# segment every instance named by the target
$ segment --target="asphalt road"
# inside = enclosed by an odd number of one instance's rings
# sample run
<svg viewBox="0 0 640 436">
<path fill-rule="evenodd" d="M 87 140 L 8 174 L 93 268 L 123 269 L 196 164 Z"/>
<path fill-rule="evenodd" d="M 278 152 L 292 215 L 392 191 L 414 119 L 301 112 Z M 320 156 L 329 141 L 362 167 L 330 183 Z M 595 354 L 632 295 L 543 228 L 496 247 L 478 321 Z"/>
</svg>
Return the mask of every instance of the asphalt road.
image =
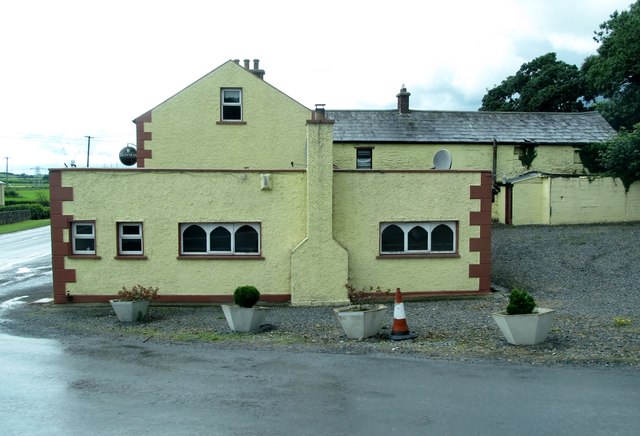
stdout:
<svg viewBox="0 0 640 436">
<path fill-rule="evenodd" d="M 5 435 L 314 435 L 506 435 L 635 435 L 640 433 L 640 378 L 637 370 L 612 368 L 603 370 L 508 364 L 432 361 L 420 358 L 221 349 L 215 343 L 153 343 L 125 337 L 116 341 L 99 337 L 67 337 L 61 340 L 15 337 L 3 332 L 3 324 L 11 321 L 12 305 L 32 301 L 43 288 L 25 286 L 25 280 L 13 280 L 6 272 L 3 286 L 6 296 L 0 298 L 0 434 Z M 27 259 L 11 259 L 13 271 L 38 268 L 43 258 L 27 250 L 28 242 L 15 235 L 12 252 L 24 252 Z M 4 252 L 5 239 L 0 239 Z"/>
<path fill-rule="evenodd" d="M 633 435 L 640 429 L 640 379 L 637 373 L 614 370 L 604 371 L 477 364 L 401 358 L 303 353 L 233 351 L 216 349 L 215 345 L 193 346 L 141 343 L 115 343 L 99 341 L 61 342 L 0 335 L 0 412 L 3 434 L 18 435 L 115 435 L 167 434 L 174 435 L 388 435 L 392 434 L 475 435 L 517 434 L 522 435 Z"/>
<path fill-rule="evenodd" d="M 50 226 L 0 235 L 0 297 L 9 293 L 25 289 L 52 283 L 51 266 L 51 245 Z"/>
</svg>

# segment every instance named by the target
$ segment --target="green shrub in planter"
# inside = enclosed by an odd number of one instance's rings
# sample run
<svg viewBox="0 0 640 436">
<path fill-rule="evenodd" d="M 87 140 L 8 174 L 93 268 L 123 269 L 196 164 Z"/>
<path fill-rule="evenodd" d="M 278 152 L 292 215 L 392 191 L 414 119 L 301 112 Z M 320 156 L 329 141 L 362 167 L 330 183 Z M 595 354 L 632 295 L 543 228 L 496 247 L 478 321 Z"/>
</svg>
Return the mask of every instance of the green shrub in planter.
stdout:
<svg viewBox="0 0 640 436">
<path fill-rule="evenodd" d="M 513 289 L 509 296 L 509 302 L 506 309 L 507 314 L 511 315 L 522 314 L 531 314 L 535 308 L 536 304 L 532 296 L 528 292 L 517 289 Z"/>
<path fill-rule="evenodd" d="M 250 308 L 254 306 L 258 301 L 260 297 L 260 293 L 256 287 L 248 285 L 249 286 L 241 286 L 237 288 L 234 292 L 234 303 L 241 307 Z"/>
</svg>

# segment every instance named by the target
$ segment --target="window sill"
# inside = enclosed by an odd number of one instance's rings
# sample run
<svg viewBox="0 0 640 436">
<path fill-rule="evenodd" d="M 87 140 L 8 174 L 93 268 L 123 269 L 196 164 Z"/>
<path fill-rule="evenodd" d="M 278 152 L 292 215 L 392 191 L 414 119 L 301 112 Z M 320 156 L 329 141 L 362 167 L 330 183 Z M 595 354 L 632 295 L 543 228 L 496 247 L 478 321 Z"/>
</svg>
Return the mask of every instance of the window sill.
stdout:
<svg viewBox="0 0 640 436">
<path fill-rule="evenodd" d="M 119 260 L 146 260 L 148 259 L 146 255 L 118 255 L 114 257 L 114 259 Z"/>
<path fill-rule="evenodd" d="M 69 255 L 68 258 L 73 259 L 87 259 L 100 260 L 101 258 L 101 256 L 93 255 L 87 255 L 75 254 L 71 254 L 73 255 Z"/>
<path fill-rule="evenodd" d="M 457 253 L 426 253 L 424 254 L 382 254 L 375 257 L 378 259 L 413 259 L 436 258 L 460 258 L 460 255 Z"/>
<path fill-rule="evenodd" d="M 181 255 L 176 258 L 179 260 L 264 260 L 265 258 L 260 255 Z"/>
<path fill-rule="evenodd" d="M 219 125 L 245 125 L 248 124 L 244 121 L 217 121 L 216 124 Z"/>
</svg>

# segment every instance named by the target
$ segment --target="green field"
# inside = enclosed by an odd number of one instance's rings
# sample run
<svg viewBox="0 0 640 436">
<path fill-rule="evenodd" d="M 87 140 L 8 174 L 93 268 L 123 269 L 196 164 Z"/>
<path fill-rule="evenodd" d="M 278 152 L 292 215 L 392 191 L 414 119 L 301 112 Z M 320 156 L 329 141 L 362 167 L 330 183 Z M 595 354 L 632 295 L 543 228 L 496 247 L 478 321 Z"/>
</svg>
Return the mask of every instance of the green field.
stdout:
<svg viewBox="0 0 640 436">
<path fill-rule="evenodd" d="M 38 203 L 48 207 L 50 199 L 47 176 L 34 176 L 9 174 L 8 178 L 4 175 L 0 178 L 5 184 L 5 205 L 7 202 L 16 203 Z M 23 230 L 49 225 L 50 219 L 41 219 L 39 220 L 31 220 L 10 224 L 0 225 L 0 234 L 8 233 Z"/>
<path fill-rule="evenodd" d="M 48 176 L 34 176 L 9 174 L 8 177 L 0 177 L 5 184 L 5 201 L 33 203 L 48 203 L 49 199 L 49 195 Z"/>
</svg>

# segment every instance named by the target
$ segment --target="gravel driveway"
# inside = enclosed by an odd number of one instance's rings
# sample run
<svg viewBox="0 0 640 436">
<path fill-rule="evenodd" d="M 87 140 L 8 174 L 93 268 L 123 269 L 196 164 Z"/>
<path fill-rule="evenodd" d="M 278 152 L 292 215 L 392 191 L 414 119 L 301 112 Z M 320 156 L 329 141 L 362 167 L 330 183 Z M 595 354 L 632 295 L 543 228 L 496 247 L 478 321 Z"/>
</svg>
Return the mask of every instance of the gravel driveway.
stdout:
<svg viewBox="0 0 640 436">
<path fill-rule="evenodd" d="M 419 335 L 417 339 L 397 342 L 374 338 L 358 341 L 347 340 L 331 308 L 275 306 L 271 308 L 264 331 L 256 335 L 231 333 L 218 306 L 176 306 L 152 305 L 144 322 L 131 325 L 119 323 L 109 305 L 23 305 L 5 311 L 0 320 L 1 329 L 22 335 L 56 338 L 65 341 L 75 341 L 84 337 L 107 336 L 124 344 L 152 341 L 168 341 L 194 347 L 227 348 L 231 347 L 314 351 L 331 353 L 400 355 L 451 360 L 490 360 L 524 362 L 537 365 L 618 366 L 640 370 L 640 223 L 608 225 L 493 227 L 493 281 L 497 290 L 485 297 L 404 302 L 408 326 Z M 557 309 L 555 323 L 546 342 L 528 347 L 508 345 L 489 314 L 505 307 L 508 289 L 518 287 L 531 292 L 539 306 Z M 383 333 L 391 328 L 393 320 L 393 304 L 389 304 Z M 51 289 L 40 289 L 43 295 L 51 295 Z"/>
</svg>

